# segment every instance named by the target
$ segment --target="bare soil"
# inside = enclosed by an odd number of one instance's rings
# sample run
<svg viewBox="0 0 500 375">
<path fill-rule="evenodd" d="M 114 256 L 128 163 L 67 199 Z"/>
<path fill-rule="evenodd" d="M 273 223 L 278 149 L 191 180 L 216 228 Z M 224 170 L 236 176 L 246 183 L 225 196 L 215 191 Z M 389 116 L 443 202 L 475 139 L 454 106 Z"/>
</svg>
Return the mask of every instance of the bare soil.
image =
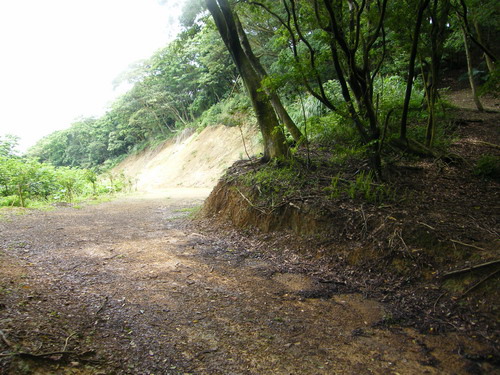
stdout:
<svg viewBox="0 0 500 375">
<path fill-rule="evenodd" d="M 149 149 L 128 157 L 112 170 L 116 174 L 123 173 L 132 180 L 140 191 L 154 191 L 171 187 L 198 188 L 212 188 L 226 169 L 236 161 L 244 158 L 247 154 L 252 155 L 259 153 L 263 147 L 259 144 L 258 128 L 253 124 L 229 127 L 221 125 L 207 127 L 199 133 L 191 129 L 186 129 L 176 137 L 165 142 L 154 149 Z"/>
<path fill-rule="evenodd" d="M 186 217 L 191 209 L 200 205 L 207 192 L 169 190 L 165 195 L 135 195 L 102 204 L 80 208 L 62 207 L 49 212 L 31 211 L 4 216 L 0 223 L 0 374 L 15 374 L 432 374 L 493 373 L 495 368 L 484 356 L 486 347 L 465 333 L 457 332 L 435 335 L 423 334 L 414 329 L 395 326 L 389 328 L 377 325 L 387 313 L 384 304 L 355 293 L 336 294 L 316 299 L 313 292 L 324 286 L 320 279 L 301 273 L 286 272 L 270 259 L 263 258 L 253 245 L 238 250 L 231 247 L 231 242 L 208 233 L 200 233 Z"/>
</svg>

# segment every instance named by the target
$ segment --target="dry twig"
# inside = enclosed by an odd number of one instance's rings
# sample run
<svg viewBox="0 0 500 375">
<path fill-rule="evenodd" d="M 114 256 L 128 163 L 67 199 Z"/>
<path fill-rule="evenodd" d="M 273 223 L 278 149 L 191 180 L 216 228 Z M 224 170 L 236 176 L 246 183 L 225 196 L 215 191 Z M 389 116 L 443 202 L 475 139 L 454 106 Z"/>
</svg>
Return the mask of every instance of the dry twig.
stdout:
<svg viewBox="0 0 500 375">
<path fill-rule="evenodd" d="M 443 278 L 463 273 L 470 272 L 470 271 L 489 266 L 493 265 L 500 264 L 500 260 L 493 260 L 495 261 L 491 261 L 475 265 L 472 265 L 468 267 L 448 272 L 444 274 L 443 273 Z"/>
<path fill-rule="evenodd" d="M 13 345 L 7 338 L 3 331 L 1 329 L 0 332 L 0 336 L 4 342 L 8 347 L 12 347 Z"/>
<path fill-rule="evenodd" d="M 64 346 L 62 351 L 65 352 L 67 348 L 69 341 L 75 334 L 76 336 L 76 332 L 75 332 L 71 334 L 66 338 Z"/>
<path fill-rule="evenodd" d="M 482 248 L 474 245 L 461 242 L 461 241 L 450 239 L 451 242 L 459 244 L 465 246 L 473 248 L 480 250 L 484 250 L 482 251 L 486 250 Z"/>
<path fill-rule="evenodd" d="M 236 189 L 238 192 L 251 207 L 255 209 L 264 214 L 268 214 L 265 211 L 258 207 L 253 204 L 237 187 Z"/>
<path fill-rule="evenodd" d="M 497 269 L 497 270 L 491 273 L 473 285 L 464 292 L 461 296 L 462 297 L 466 295 L 470 292 L 476 288 L 481 284 L 489 279 L 495 275 L 499 272 L 500 272 L 500 269 Z"/>
</svg>

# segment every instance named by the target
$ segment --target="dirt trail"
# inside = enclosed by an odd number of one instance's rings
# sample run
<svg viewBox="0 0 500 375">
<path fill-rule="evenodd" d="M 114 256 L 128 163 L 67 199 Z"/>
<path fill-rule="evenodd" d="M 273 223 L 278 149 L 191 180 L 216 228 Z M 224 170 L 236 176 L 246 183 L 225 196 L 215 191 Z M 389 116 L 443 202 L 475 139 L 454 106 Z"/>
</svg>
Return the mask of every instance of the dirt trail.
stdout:
<svg viewBox="0 0 500 375">
<path fill-rule="evenodd" d="M 464 359 L 464 347 L 475 345 L 457 334 L 446 336 L 422 335 L 410 329 L 377 329 L 374 324 L 385 316 L 384 306 L 355 294 L 320 299 L 304 298 L 304 292 L 318 287 L 318 281 L 304 275 L 275 273 L 273 266 L 248 248 L 244 253 L 226 247 L 220 239 L 196 232 L 185 218 L 191 208 L 200 205 L 207 191 L 170 190 L 163 194 L 138 195 L 80 209 L 62 208 L 49 212 L 31 212 L 27 215 L 3 217 L 0 225 L 0 373 L 11 374 L 383 374 L 459 374 L 474 371 L 474 363 Z"/>
</svg>

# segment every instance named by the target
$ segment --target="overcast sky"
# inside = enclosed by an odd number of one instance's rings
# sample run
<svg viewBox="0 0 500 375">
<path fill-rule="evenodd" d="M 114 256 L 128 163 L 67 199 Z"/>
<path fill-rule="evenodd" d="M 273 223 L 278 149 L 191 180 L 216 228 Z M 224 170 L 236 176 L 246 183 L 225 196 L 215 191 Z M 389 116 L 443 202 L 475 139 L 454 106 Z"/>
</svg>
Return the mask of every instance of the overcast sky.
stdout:
<svg viewBox="0 0 500 375">
<path fill-rule="evenodd" d="M 178 16 L 178 9 L 183 0 L 169 0 L 165 6 L 157 0 L 0 0 L 0 135 L 13 134 L 21 137 L 21 150 L 23 151 L 44 136 L 56 130 L 67 128 L 76 119 L 82 116 L 100 116 L 117 94 L 113 89 L 112 81 L 132 63 L 150 56 L 153 52 L 167 44 L 177 33 L 176 20 Z"/>
</svg>

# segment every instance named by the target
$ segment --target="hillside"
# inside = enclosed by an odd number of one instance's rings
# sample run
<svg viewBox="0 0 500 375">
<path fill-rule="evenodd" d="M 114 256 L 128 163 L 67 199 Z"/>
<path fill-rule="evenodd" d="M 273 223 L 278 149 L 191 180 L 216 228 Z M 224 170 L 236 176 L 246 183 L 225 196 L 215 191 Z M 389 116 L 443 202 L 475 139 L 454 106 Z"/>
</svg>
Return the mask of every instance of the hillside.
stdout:
<svg viewBox="0 0 500 375">
<path fill-rule="evenodd" d="M 142 191 L 149 191 L 162 190 L 168 188 L 212 188 L 217 182 L 227 168 L 237 160 L 256 154 L 261 151 L 257 128 L 252 126 L 238 127 L 219 126 L 209 127 L 198 133 L 191 129 L 187 129 L 174 138 L 165 142 L 155 149 L 147 149 L 138 154 L 130 156 L 112 170 L 115 174 L 123 173 L 136 182 L 137 190 Z"/>
</svg>

